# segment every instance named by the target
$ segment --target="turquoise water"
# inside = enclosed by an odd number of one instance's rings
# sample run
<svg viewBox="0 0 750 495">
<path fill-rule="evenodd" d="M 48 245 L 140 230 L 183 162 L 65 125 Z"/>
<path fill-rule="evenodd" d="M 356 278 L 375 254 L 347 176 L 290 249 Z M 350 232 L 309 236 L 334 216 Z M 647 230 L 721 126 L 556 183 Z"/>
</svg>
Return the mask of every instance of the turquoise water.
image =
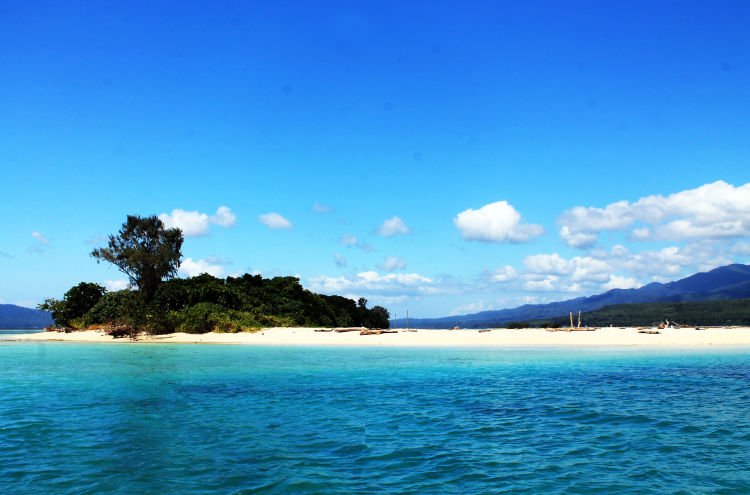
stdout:
<svg viewBox="0 0 750 495">
<path fill-rule="evenodd" d="M 242 346 L 30 344 L 0 343 L 0 491 L 15 494 L 323 494 L 384 493 L 421 494 L 750 493 L 750 351 L 699 351 L 472 349 L 274 348 Z"/>
<path fill-rule="evenodd" d="M 43 329 L 4 329 L 0 328 L 0 337 L 4 336 L 2 335 L 18 334 L 37 333 L 46 331 Z"/>
</svg>

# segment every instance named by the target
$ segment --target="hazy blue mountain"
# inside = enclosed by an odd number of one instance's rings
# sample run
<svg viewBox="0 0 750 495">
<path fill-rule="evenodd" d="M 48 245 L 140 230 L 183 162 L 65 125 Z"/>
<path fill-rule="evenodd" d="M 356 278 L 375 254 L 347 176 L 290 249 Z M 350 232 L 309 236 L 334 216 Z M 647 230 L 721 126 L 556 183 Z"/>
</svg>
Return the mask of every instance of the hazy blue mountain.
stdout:
<svg viewBox="0 0 750 495">
<path fill-rule="evenodd" d="M 8 304 L 0 304 L 0 329 L 27 329 L 42 328 L 52 325 L 53 321 L 49 312 Z"/>
<path fill-rule="evenodd" d="M 750 298 L 750 265 L 732 264 L 703 273 L 699 273 L 680 280 L 664 284 L 654 282 L 637 289 L 614 289 L 598 295 L 545 304 L 525 305 L 515 308 L 480 312 L 472 314 L 428 319 L 410 319 L 409 326 L 416 328 L 451 328 L 457 325 L 463 328 L 473 328 L 497 326 L 510 322 L 558 317 L 567 314 L 571 311 L 590 311 L 611 305 L 637 303 L 683 301 L 697 301 Z M 402 327 L 407 325 L 406 319 L 398 319 L 395 326 Z"/>
</svg>

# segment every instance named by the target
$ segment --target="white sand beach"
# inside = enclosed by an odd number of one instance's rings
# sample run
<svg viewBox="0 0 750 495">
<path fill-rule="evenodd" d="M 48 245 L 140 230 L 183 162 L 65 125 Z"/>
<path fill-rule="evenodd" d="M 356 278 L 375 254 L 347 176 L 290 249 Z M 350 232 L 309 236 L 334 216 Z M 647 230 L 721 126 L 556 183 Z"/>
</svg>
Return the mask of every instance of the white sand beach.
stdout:
<svg viewBox="0 0 750 495">
<path fill-rule="evenodd" d="M 589 331 L 549 331 L 544 329 L 438 330 L 408 330 L 400 329 L 395 333 L 386 333 L 378 335 L 362 335 L 357 331 L 345 332 L 325 331 L 308 328 L 269 328 L 253 333 L 218 333 L 196 334 L 177 333 L 165 335 L 140 337 L 136 343 L 228 344 L 249 345 L 335 346 L 449 347 L 536 346 L 642 346 L 659 347 L 750 346 L 750 327 L 731 327 L 696 329 L 692 328 L 649 330 L 661 332 L 657 334 L 640 333 L 638 328 L 617 328 L 607 327 Z M 50 332 L 10 335 L 4 335 L 0 340 L 22 342 L 56 342 L 133 343 L 128 338 L 114 339 L 100 330 L 88 330 L 68 333 Z"/>
</svg>

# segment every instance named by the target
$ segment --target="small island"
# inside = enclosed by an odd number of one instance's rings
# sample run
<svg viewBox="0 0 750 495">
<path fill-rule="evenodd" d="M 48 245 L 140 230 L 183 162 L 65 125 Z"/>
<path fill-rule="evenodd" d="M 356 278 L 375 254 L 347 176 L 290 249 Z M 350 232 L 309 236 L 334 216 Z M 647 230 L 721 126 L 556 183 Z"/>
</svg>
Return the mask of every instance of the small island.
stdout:
<svg viewBox="0 0 750 495">
<path fill-rule="evenodd" d="M 176 278 L 182 257 L 183 234 L 178 228 L 167 228 L 157 216 L 142 217 L 130 214 L 118 233 L 109 236 L 107 247 L 94 249 L 91 254 L 96 260 L 111 263 L 129 277 L 131 289 L 110 292 L 97 283 L 82 282 L 68 290 L 62 299 L 47 299 L 38 308 L 50 312 L 57 326 L 49 329 L 68 333 L 86 330 L 97 330 L 113 337 L 130 337 L 163 335 L 177 332 L 186 334 L 254 332 L 265 327 L 359 327 L 371 329 L 384 329 L 389 327 L 389 312 L 381 306 L 368 308 L 366 299 L 353 300 L 342 296 L 317 294 L 303 288 L 298 278 L 289 276 L 269 278 L 250 274 L 222 279 L 206 274 L 188 278 Z"/>
</svg>

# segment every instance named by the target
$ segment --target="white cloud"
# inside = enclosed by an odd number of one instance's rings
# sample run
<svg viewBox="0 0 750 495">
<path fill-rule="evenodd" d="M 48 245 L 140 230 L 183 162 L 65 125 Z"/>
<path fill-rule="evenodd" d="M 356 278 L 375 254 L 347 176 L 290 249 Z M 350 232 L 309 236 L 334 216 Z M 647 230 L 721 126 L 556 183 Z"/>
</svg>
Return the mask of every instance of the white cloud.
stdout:
<svg viewBox="0 0 750 495">
<path fill-rule="evenodd" d="M 321 204 L 317 202 L 315 202 L 312 208 L 313 212 L 320 214 L 332 213 L 333 209 L 333 208 L 327 205 Z"/>
<path fill-rule="evenodd" d="M 258 218 L 259 222 L 266 226 L 270 229 L 274 230 L 285 229 L 292 229 L 292 223 L 280 214 L 273 212 L 269 213 L 260 215 Z"/>
<path fill-rule="evenodd" d="M 37 231 L 33 231 L 31 234 L 32 237 L 37 240 L 40 244 L 45 245 L 49 245 L 49 240 L 41 233 Z"/>
<path fill-rule="evenodd" d="M 610 250 L 598 249 L 590 251 L 588 255 L 565 258 L 557 253 L 546 253 L 528 256 L 523 261 L 523 271 L 510 266 L 502 267 L 485 277 L 487 291 L 492 289 L 493 283 L 503 283 L 504 291 L 555 292 L 560 296 L 570 293 L 595 294 L 614 288 L 637 288 L 653 281 L 664 282 L 676 280 L 697 272 L 702 272 L 731 263 L 738 253 L 750 248 L 741 242 L 731 245 L 718 241 L 700 241 L 681 246 L 670 246 L 659 249 L 634 252 L 621 245 L 615 245 Z"/>
<path fill-rule="evenodd" d="M 533 274 L 553 275 L 569 277 L 572 282 L 603 282 L 609 279 L 609 274 L 612 268 L 609 264 L 602 260 L 587 256 L 580 256 L 569 259 L 564 259 L 557 253 L 550 254 L 539 254 L 526 257 L 523 262 L 527 269 L 528 273 Z M 575 287 L 581 287 L 577 283 Z"/>
<path fill-rule="evenodd" d="M 559 233 L 563 240 L 570 246 L 578 248 L 584 248 L 592 246 L 597 242 L 597 235 L 595 234 L 583 232 L 571 232 L 571 228 L 565 225 L 561 227 L 561 228 Z"/>
<path fill-rule="evenodd" d="M 398 235 L 405 235 L 410 233 L 410 230 L 399 216 L 395 216 L 391 218 L 386 220 L 385 220 L 378 230 L 379 235 L 386 237 L 390 237 Z"/>
<path fill-rule="evenodd" d="M 603 285 L 602 284 L 602 289 L 606 290 L 619 289 L 629 289 L 638 288 L 642 286 L 635 278 L 613 275 L 611 275 L 609 281 Z"/>
<path fill-rule="evenodd" d="M 494 307 L 490 304 L 480 301 L 466 304 L 453 308 L 449 313 L 449 315 L 460 315 L 471 314 L 494 309 Z"/>
<path fill-rule="evenodd" d="M 640 227 L 642 228 L 638 228 L 634 229 L 632 233 L 633 237 L 637 240 L 648 240 L 651 235 L 651 230 L 647 227 Z"/>
<path fill-rule="evenodd" d="M 116 280 L 106 280 L 104 283 L 105 288 L 109 291 L 118 291 L 128 289 L 130 288 L 130 284 L 128 280 L 120 279 Z"/>
<path fill-rule="evenodd" d="M 550 254 L 539 254 L 526 257 L 523 262 L 527 269 L 532 273 L 563 274 L 569 274 L 573 268 L 571 262 L 560 257 L 560 255 L 556 253 Z"/>
<path fill-rule="evenodd" d="M 308 283 L 313 291 L 331 294 L 375 294 L 395 296 L 426 294 L 434 293 L 438 289 L 434 280 L 428 277 L 415 273 L 397 274 L 393 273 L 382 275 L 374 271 L 366 271 L 351 277 L 342 276 L 338 277 L 320 276 L 311 278 Z"/>
<path fill-rule="evenodd" d="M 736 187 L 723 181 L 717 181 L 694 189 L 678 192 L 667 196 L 655 195 L 644 197 L 635 202 L 619 201 L 601 208 L 580 206 L 564 211 L 559 220 L 561 237 L 572 247 L 589 247 L 596 242 L 598 234 L 605 231 L 623 231 L 633 226 L 632 237 L 637 240 L 663 240 L 674 241 L 694 239 L 724 239 L 750 236 L 750 183 Z"/>
<path fill-rule="evenodd" d="M 500 283 L 504 283 L 513 281 L 517 279 L 519 275 L 517 270 L 513 266 L 507 265 L 494 271 L 490 276 L 490 280 L 494 282 Z"/>
<path fill-rule="evenodd" d="M 734 244 L 731 249 L 732 252 L 741 255 L 746 255 L 744 256 L 750 255 L 750 242 L 745 241 L 741 241 Z"/>
<path fill-rule="evenodd" d="M 507 201 L 499 201 L 484 206 L 477 210 L 468 209 L 458 214 L 454 219 L 454 223 L 461 233 L 464 239 L 486 242 L 507 242 L 516 243 L 527 242 L 532 238 L 542 234 L 544 229 L 539 225 L 522 223 L 520 214 Z"/>
<path fill-rule="evenodd" d="M 335 253 L 334 256 L 334 263 L 335 263 L 337 267 L 342 268 L 347 266 L 347 258 L 339 253 Z"/>
<path fill-rule="evenodd" d="M 162 213 L 158 216 L 167 228 L 177 228 L 181 229 L 185 237 L 195 237 L 207 235 L 209 231 L 210 225 L 214 224 L 224 227 L 230 227 L 235 225 L 236 221 L 236 217 L 229 207 L 224 206 L 220 206 L 214 215 L 210 215 L 196 211 L 190 211 L 179 209 L 173 209 L 171 213 Z"/>
<path fill-rule="evenodd" d="M 225 206 L 220 206 L 217 210 L 215 215 L 210 217 L 210 222 L 224 227 L 233 227 L 236 223 L 236 216 L 231 210 L 231 209 Z"/>
<path fill-rule="evenodd" d="M 355 247 L 367 252 L 373 251 L 373 247 L 369 244 L 360 240 L 356 236 L 349 234 L 347 234 L 340 237 L 339 242 L 341 245 L 349 247 Z"/>
<path fill-rule="evenodd" d="M 523 288 L 530 291 L 551 291 L 562 290 L 558 283 L 560 277 L 553 275 L 549 275 L 539 280 L 529 279 L 524 282 Z"/>
<path fill-rule="evenodd" d="M 184 276 L 191 277 L 206 273 L 218 277 L 222 277 L 224 273 L 224 269 L 221 263 L 211 263 L 209 260 L 193 259 L 189 257 L 183 260 L 179 269 L 179 273 Z"/>
<path fill-rule="evenodd" d="M 390 272 L 401 269 L 406 269 L 407 265 L 406 261 L 401 258 L 392 256 L 389 256 L 384 259 L 384 261 L 377 266 L 380 270 Z"/>
</svg>

